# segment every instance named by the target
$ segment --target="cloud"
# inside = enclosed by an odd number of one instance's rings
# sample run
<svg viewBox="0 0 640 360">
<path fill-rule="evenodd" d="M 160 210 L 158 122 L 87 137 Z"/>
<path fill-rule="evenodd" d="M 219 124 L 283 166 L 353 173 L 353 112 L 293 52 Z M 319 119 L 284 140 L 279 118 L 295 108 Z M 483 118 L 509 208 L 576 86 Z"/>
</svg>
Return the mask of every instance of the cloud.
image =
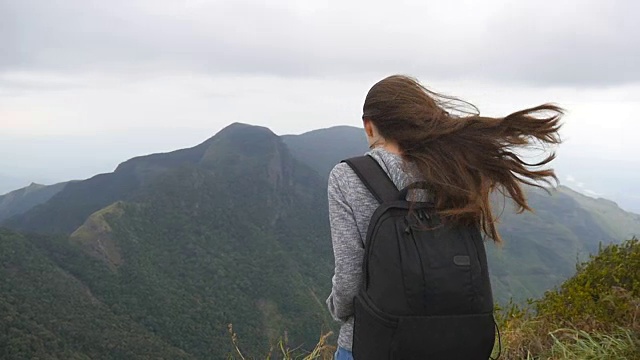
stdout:
<svg viewBox="0 0 640 360">
<path fill-rule="evenodd" d="M 566 181 L 570 184 L 570 187 L 579 192 L 589 196 L 592 197 L 599 197 L 603 196 L 603 194 L 587 188 L 585 187 L 585 183 L 577 180 L 573 175 L 566 175 L 565 177 Z"/>
<path fill-rule="evenodd" d="M 0 72 L 27 71 L 76 73 L 81 72 L 125 73 L 133 77 L 148 73 L 187 72 L 214 74 L 256 74 L 292 77 L 349 77 L 392 72 L 421 73 L 435 79 L 469 79 L 540 86 L 551 84 L 610 85 L 640 81 L 640 43 L 631 39 L 640 31 L 640 23 L 635 18 L 640 6 L 637 1 L 543 1 L 515 2 L 504 0 L 477 2 L 462 0 L 435 3 L 412 0 L 391 2 L 354 0 L 294 1 L 220 0 L 215 1 L 123 0 L 104 1 L 90 0 L 49 1 L 45 0 L 0 1 Z"/>
<path fill-rule="evenodd" d="M 585 190 L 585 183 L 577 180 L 574 176 L 570 175 L 567 175 L 565 178 L 567 182 L 571 184 L 577 188 L 582 191 L 588 191 L 590 190 Z"/>
<path fill-rule="evenodd" d="M 591 197 L 598 198 L 598 197 L 602 197 L 602 194 L 594 191 L 593 190 L 585 189 L 581 189 L 582 193 Z"/>
<path fill-rule="evenodd" d="M 562 132 L 564 141 L 553 164 L 574 188 L 580 178 L 585 188 L 608 193 L 612 187 L 632 191 L 637 188 L 640 145 L 636 138 L 640 125 L 635 119 L 640 110 L 640 44 L 635 38 L 640 31 L 640 3 L 632 0 L 534 1 L 487 0 L 480 2 L 461 0 L 430 2 L 415 0 L 382 1 L 336 0 L 259 1 L 255 0 L 63 0 L 0 0 L 0 131 L 2 135 L 21 136 L 39 142 L 50 139 L 51 145 L 29 158 L 21 157 L 28 149 L 26 139 L 6 148 L 17 156 L 3 159 L 0 166 L 34 164 L 34 171 L 54 173 L 58 169 L 85 169 L 86 174 L 111 170 L 113 165 L 129 156 L 193 145 L 234 121 L 267 126 L 279 134 L 294 133 L 341 124 L 360 126 L 362 99 L 373 82 L 390 73 L 412 73 L 435 90 L 456 95 L 478 105 L 485 115 L 497 116 L 552 100 L 569 109 Z M 90 154 L 93 161 L 75 160 L 63 166 L 47 157 L 80 152 L 63 150 L 56 136 L 86 137 L 93 140 L 82 144 L 82 153 Z M 120 144 L 122 154 L 94 146 L 99 142 Z M 107 165 L 95 170 L 95 154 L 104 154 Z M 150 141 L 142 148 L 130 145 Z"/>
</svg>

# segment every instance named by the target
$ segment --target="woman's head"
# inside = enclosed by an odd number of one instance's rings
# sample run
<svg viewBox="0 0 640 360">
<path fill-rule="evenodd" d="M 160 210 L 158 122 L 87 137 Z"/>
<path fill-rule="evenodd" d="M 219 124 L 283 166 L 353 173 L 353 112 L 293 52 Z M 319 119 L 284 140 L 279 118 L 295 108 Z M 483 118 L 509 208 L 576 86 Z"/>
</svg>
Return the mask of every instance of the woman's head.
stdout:
<svg viewBox="0 0 640 360">
<path fill-rule="evenodd" d="M 380 134 L 386 139 L 393 139 L 410 140 L 417 130 L 423 130 L 427 121 L 436 121 L 447 113 L 440 107 L 428 91 L 417 80 L 404 76 L 394 75 L 380 81 L 373 86 L 367 94 L 363 108 L 363 119 L 365 123 L 371 121 Z"/>
<path fill-rule="evenodd" d="M 559 131 L 562 111 L 559 107 L 547 104 L 513 113 L 503 118 L 481 117 L 474 105 L 429 91 L 416 80 L 405 76 L 395 75 L 384 79 L 374 85 L 367 94 L 363 108 L 363 119 L 368 132 L 371 127 L 387 142 L 396 146 L 404 159 L 416 165 L 421 177 L 429 183 L 436 200 L 436 206 L 441 215 L 446 219 L 468 223 L 481 223 L 483 231 L 497 242 L 502 241 L 495 227 L 495 219 L 491 211 L 490 195 L 495 189 L 506 194 L 516 202 L 519 211 L 530 210 L 521 187 L 522 183 L 540 187 L 540 182 L 547 183 L 556 178 L 553 170 L 537 168 L 547 164 L 556 156 L 552 153 L 539 163 L 527 164 L 516 151 L 536 145 L 560 144 Z"/>
</svg>

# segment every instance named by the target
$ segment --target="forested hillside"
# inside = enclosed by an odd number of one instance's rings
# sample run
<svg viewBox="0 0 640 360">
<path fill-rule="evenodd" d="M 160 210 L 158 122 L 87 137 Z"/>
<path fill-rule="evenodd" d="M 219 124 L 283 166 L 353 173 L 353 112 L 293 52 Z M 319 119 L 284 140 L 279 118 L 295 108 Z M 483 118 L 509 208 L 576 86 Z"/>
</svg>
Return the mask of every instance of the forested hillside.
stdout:
<svg viewBox="0 0 640 360">
<path fill-rule="evenodd" d="M 170 345 L 151 330 L 136 322 L 125 312 L 120 311 L 95 295 L 92 289 L 77 276 L 79 270 L 84 278 L 91 278 L 98 282 L 104 282 L 102 288 L 113 284 L 115 280 L 101 264 L 85 256 L 64 238 L 32 236 L 27 237 L 0 228 L 0 359 L 121 359 L 143 358 L 187 359 L 192 358 L 179 348 Z"/>
<path fill-rule="evenodd" d="M 47 203 L 35 208 L 22 218 L 14 218 L 9 224 L 23 230 L 67 234 L 69 246 L 87 255 L 60 262 L 60 269 L 70 273 L 103 304 L 117 314 L 122 314 L 166 343 L 198 358 L 221 358 L 228 350 L 227 324 L 231 323 L 249 339 L 244 345 L 250 352 L 263 350 L 287 329 L 292 343 L 312 347 L 320 333 L 332 326 L 323 303 L 330 285 L 331 249 L 326 237 L 328 226 L 323 184 L 311 169 L 293 159 L 280 139 L 267 129 L 237 124 L 226 129 L 200 147 L 179 152 L 134 159 L 123 164 L 112 174 L 105 174 L 67 188 Z M 92 270 L 84 265 L 90 259 L 98 260 L 102 267 Z"/>
</svg>

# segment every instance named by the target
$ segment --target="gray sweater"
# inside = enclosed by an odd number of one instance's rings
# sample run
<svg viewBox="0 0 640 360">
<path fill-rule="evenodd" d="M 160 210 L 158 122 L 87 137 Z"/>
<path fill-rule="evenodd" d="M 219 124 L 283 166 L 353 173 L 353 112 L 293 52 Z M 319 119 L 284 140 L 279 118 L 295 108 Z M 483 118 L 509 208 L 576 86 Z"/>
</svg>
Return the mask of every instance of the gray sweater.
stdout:
<svg viewBox="0 0 640 360">
<path fill-rule="evenodd" d="M 353 325 L 353 299 L 360 290 L 362 281 L 362 267 L 364 252 L 364 244 L 370 219 L 374 211 L 379 205 L 352 169 L 345 163 L 340 163 L 333 168 L 329 176 L 328 187 L 329 213 L 335 264 L 334 275 L 332 279 L 332 291 L 326 302 L 334 319 L 342 323 L 338 340 L 338 345 L 348 350 L 352 349 Z M 402 189 L 415 180 L 403 170 L 401 156 L 386 151 L 382 148 L 377 148 L 367 153 L 373 156 L 387 173 L 398 188 Z"/>
</svg>

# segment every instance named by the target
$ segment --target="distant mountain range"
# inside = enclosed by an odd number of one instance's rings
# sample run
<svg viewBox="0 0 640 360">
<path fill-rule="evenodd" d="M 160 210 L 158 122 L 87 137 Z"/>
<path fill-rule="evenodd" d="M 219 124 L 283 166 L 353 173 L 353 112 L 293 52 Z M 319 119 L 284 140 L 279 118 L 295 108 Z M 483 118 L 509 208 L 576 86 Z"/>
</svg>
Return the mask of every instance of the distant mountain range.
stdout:
<svg viewBox="0 0 640 360">
<path fill-rule="evenodd" d="M 18 177 L 11 176 L 7 174 L 0 173 L 0 195 L 7 193 L 11 191 L 22 187 L 30 183 L 30 181 L 22 178 Z"/>
<path fill-rule="evenodd" d="M 0 230 L 0 349 L 42 357 L 77 358 L 158 358 L 158 353 L 173 358 L 223 358 L 229 348 L 228 323 L 241 335 L 240 343 L 251 354 L 257 355 L 286 330 L 290 343 L 310 347 L 324 329 L 335 328 L 323 304 L 330 290 L 333 261 L 327 214 L 326 181 L 330 168 L 344 158 L 366 152 L 366 144 L 362 129 L 347 127 L 330 128 L 299 135 L 276 136 L 267 128 L 235 123 L 196 147 L 134 158 L 122 163 L 115 171 L 83 180 L 46 187 L 34 185 L 0 197 L 0 223 L 8 229 Z M 589 198 L 563 186 L 549 194 L 537 189 L 528 189 L 529 200 L 537 213 L 516 215 L 506 203 L 500 227 L 506 244 L 500 249 L 488 243 L 491 274 L 497 301 L 536 296 L 575 273 L 576 258 L 583 258 L 601 243 L 618 242 L 640 232 L 640 215 L 625 212 L 608 200 Z M 12 358 L 1 353 L 0 358 Z"/>
<path fill-rule="evenodd" d="M 8 193 L 4 195 L 0 196 L 0 222 L 15 215 L 21 215 L 36 206 L 44 203 L 51 199 L 56 194 L 61 191 L 67 183 L 61 183 L 47 186 L 33 183 L 31 185 Z"/>
</svg>

